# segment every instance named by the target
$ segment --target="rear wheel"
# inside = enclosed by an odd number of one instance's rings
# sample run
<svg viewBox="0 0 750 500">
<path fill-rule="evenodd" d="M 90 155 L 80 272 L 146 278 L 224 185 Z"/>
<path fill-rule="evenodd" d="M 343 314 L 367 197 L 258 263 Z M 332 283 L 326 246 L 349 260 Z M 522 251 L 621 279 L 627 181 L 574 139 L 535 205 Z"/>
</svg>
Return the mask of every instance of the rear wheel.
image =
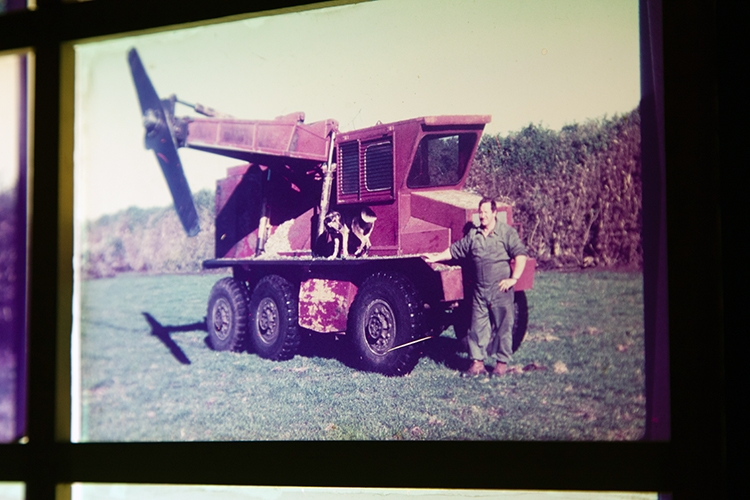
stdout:
<svg viewBox="0 0 750 500">
<path fill-rule="evenodd" d="M 401 346 L 417 338 L 422 329 L 422 309 L 417 292 L 411 281 L 401 275 L 393 273 L 379 272 L 368 278 L 360 287 L 349 313 L 349 322 L 347 335 L 351 337 L 356 364 L 365 369 L 389 375 L 403 375 L 410 372 L 416 364 L 419 352 L 415 346 Z"/>
<path fill-rule="evenodd" d="M 512 334 L 512 351 L 515 353 L 521 345 L 526 333 L 528 325 L 528 306 L 525 292 L 516 290 L 514 298 L 514 320 Z"/>
<path fill-rule="evenodd" d="M 250 341 L 255 351 L 262 357 L 274 360 L 280 360 L 291 359 L 295 354 L 300 342 L 300 337 L 298 325 L 298 299 L 295 287 L 286 279 L 277 275 L 270 275 L 262 278 L 255 287 L 250 300 Z"/>
<path fill-rule="evenodd" d="M 209 296 L 207 320 L 207 326 L 211 347 L 215 350 L 222 351 L 227 350 L 242 351 L 247 334 L 248 318 L 247 292 L 243 284 L 235 279 L 227 277 L 220 280 L 214 285 Z"/>
</svg>

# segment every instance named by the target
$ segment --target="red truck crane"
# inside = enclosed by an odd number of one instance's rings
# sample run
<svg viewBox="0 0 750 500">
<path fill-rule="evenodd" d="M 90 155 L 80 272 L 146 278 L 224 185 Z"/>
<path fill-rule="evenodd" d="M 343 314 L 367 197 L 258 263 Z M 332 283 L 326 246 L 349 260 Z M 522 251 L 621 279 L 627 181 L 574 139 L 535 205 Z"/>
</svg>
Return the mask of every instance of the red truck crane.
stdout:
<svg viewBox="0 0 750 500">
<path fill-rule="evenodd" d="M 228 169 L 227 176 L 216 183 L 215 258 L 203 262 L 204 269 L 231 268 L 233 276 L 220 279 L 210 293 L 206 323 L 211 347 L 217 350 L 251 351 L 271 360 L 292 359 L 299 345 L 302 329 L 346 336 L 356 366 L 392 376 L 410 373 L 420 357 L 420 343 L 438 335 L 452 324 L 459 335 L 469 321 L 464 289 L 472 285 L 468 266 L 425 263 L 420 254 L 441 251 L 463 236 L 477 219 L 480 196 L 462 191 L 488 116 L 426 116 L 341 133 L 334 119 L 305 124 L 303 112 L 265 120 L 241 120 L 175 97 L 159 98 L 135 49 L 129 50 L 128 59 L 142 110 L 146 147 L 154 151 L 169 186 L 180 221 L 189 236 L 199 233 L 198 218 L 177 149 L 190 148 L 240 160 L 244 164 Z M 515 288 L 514 351 L 521 343 L 529 320 L 525 290 L 532 288 L 535 264 L 531 258 Z M 173 112 L 177 103 L 191 107 L 204 118 L 178 117 Z M 498 205 L 498 219 L 513 226 L 511 205 Z"/>
</svg>

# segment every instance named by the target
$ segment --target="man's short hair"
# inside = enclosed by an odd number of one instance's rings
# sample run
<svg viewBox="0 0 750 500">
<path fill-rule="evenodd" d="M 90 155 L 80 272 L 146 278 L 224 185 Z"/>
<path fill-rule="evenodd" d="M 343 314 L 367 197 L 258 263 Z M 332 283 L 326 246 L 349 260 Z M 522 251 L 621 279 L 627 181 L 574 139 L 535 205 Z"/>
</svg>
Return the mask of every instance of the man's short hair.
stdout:
<svg viewBox="0 0 750 500">
<path fill-rule="evenodd" d="M 481 206 L 486 203 L 490 203 L 492 211 L 494 212 L 497 210 L 497 206 L 496 202 L 494 198 L 484 197 L 479 201 L 478 208 L 481 209 Z"/>
</svg>

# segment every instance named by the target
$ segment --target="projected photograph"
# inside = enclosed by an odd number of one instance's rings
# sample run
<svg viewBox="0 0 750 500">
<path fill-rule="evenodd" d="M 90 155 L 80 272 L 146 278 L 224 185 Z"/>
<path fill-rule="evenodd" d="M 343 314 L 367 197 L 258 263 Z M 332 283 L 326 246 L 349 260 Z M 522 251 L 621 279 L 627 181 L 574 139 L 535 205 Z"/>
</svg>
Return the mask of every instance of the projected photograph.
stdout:
<svg viewBox="0 0 750 500">
<path fill-rule="evenodd" d="M 22 437 L 25 430 L 25 356 L 26 334 L 26 266 L 27 245 L 26 174 L 26 93 L 28 56 L 21 54 L 7 54 L 0 54 L 0 443 L 10 442 Z"/>
<path fill-rule="evenodd" d="M 563 440 L 628 441 L 644 438 L 646 413 L 643 280 L 639 22 L 637 1 L 478 1 L 470 3 L 383 0 L 256 16 L 241 20 L 75 45 L 75 221 L 72 436 L 74 441 L 355 440 Z"/>
</svg>

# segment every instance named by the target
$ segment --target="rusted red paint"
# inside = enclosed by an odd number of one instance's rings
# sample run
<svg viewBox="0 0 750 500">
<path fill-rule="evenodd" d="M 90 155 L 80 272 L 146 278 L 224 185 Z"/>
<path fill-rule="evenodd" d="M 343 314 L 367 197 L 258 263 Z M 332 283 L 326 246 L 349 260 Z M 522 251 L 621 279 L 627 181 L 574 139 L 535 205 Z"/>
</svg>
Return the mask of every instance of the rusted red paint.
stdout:
<svg viewBox="0 0 750 500">
<path fill-rule="evenodd" d="M 350 306 L 357 292 L 357 288 L 353 283 L 346 281 L 323 279 L 310 279 L 301 283 L 299 295 L 299 326 L 322 333 L 346 332 L 347 319 Z"/>
<path fill-rule="evenodd" d="M 404 255 L 415 254 L 421 254 L 429 252 L 440 252 L 449 246 L 451 242 L 450 237 L 451 233 L 450 229 L 418 218 L 411 218 L 401 230 L 401 250 Z"/>
<path fill-rule="evenodd" d="M 443 291 L 443 301 L 451 301 L 462 300 L 464 296 L 463 278 L 461 266 L 445 266 L 439 270 Z"/>
<path fill-rule="evenodd" d="M 221 118 L 195 119 L 188 124 L 187 147 L 234 157 L 238 152 L 249 158 L 253 155 L 258 155 L 257 160 L 270 156 L 317 161 L 325 161 L 327 157 L 329 132 L 338 128 L 338 123 L 331 119 L 304 125 L 304 113 L 295 113 L 273 120 L 240 120 Z"/>
<path fill-rule="evenodd" d="M 518 291 L 528 290 L 533 288 L 534 276 L 535 275 L 536 261 L 534 258 L 528 258 L 523 272 L 520 278 L 514 287 L 515 290 Z M 511 268 L 513 269 L 515 266 L 515 262 L 511 260 Z"/>
<path fill-rule="evenodd" d="M 254 231 L 237 242 L 227 251 L 220 257 L 227 258 L 251 258 L 255 256 L 255 251 L 257 239 L 257 231 Z"/>
<path fill-rule="evenodd" d="M 217 214 L 225 206 L 235 189 L 242 179 L 242 177 L 247 171 L 249 167 L 249 164 L 245 164 L 227 169 L 227 177 L 222 179 L 217 180 L 217 185 L 215 203 Z"/>
<path fill-rule="evenodd" d="M 369 255 L 397 255 L 398 249 L 398 206 L 394 203 L 383 205 L 375 205 L 370 207 L 375 213 L 377 218 L 370 239 L 372 246 L 369 251 Z"/>
<path fill-rule="evenodd" d="M 392 189 L 372 192 L 362 189 L 355 193 L 345 194 L 342 190 L 341 178 L 338 179 L 337 192 L 339 203 L 343 204 L 391 200 L 395 199 L 396 192 L 407 192 L 412 190 L 405 183 L 420 139 L 428 134 L 475 133 L 477 139 L 467 157 L 473 157 L 485 124 L 492 118 L 482 115 L 452 115 L 444 116 L 422 117 L 340 133 L 337 137 L 337 145 L 357 140 L 362 146 L 361 151 L 366 145 L 376 141 L 389 140 L 393 141 L 394 185 Z M 469 170 L 467 167 L 457 184 L 434 189 L 461 190 L 466 180 Z M 360 187 L 364 173 L 360 171 Z M 341 151 L 339 151 L 339 163 L 341 159 Z"/>
</svg>

